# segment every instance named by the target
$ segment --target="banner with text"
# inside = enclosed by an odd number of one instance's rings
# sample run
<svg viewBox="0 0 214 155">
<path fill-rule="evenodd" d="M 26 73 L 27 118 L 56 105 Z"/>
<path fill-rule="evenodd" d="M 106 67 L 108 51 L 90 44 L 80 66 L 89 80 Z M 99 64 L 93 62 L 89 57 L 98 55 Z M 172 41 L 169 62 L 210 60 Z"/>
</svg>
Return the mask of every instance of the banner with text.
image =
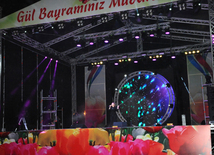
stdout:
<svg viewBox="0 0 214 155">
<path fill-rule="evenodd" d="M 62 0 L 64 1 L 58 0 L 42 0 L 32 5 L 14 13 L 5 17 L 0 20 L 0 29 L 5 29 L 9 28 L 25 26 L 53 22 L 71 19 L 95 15 L 121 11 L 139 8 L 166 3 L 172 2 L 177 0 L 95 0 L 97 1 L 89 0 Z"/>
</svg>

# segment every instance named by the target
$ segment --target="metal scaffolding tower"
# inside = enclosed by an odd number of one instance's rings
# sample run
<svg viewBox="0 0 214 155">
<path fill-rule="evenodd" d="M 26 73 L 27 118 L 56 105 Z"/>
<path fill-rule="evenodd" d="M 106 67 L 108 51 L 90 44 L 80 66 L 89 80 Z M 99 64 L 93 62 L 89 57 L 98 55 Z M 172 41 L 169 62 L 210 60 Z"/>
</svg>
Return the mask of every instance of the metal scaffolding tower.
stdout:
<svg viewBox="0 0 214 155">
<path fill-rule="evenodd" d="M 40 126 L 41 130 L 46 129 L 54 129 L 56 128 L 55 124 L 57 121 L 57 90 L 54 91 L 53 96 L 52 95 L 48 95 L 48 97 L 44 97 L 43 94 L 43 90 L 41 90 L 40 95 Z M 44 101 L 51 101 L 49 102 L 45 102 L 44 104 Z"/>
</svg>

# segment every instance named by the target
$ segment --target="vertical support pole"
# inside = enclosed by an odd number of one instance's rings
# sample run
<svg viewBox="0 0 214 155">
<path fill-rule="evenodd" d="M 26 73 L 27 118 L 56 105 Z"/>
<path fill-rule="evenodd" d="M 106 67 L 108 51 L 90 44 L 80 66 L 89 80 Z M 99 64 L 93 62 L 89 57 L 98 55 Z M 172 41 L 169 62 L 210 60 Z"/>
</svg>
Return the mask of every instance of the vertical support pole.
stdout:
<svg viewBox="0 0 214 155">
<path fill-rule="evenodd" d="M 24 92 L 23 83 L 23 70 L 24 72 L 23 65 L 23 47 L 21 47 L 21 102 L 22 104 L 24 99 L 23 98 L 23 92 L 24 94 L 23 90 Z"/>
<path fill-rule="evenodd" d="M 71 90 L 72 104 L 72 116 L 76 111 L 77 113 L 77 108 L 76 93 L 76 64 L 72 64 L 71 67 Z M 72 125 L 73 123 L 73 116 L 72 118 Z"/>
<path fill-rule="evenodd" d="M 36 59 L 37 73 L 37 131 L 39 128 L 39 93 L 38 95 L 39 91 L 38 85 L 39 87 L 38 82 L 38 54 L 36 55 Z"/>
<path fill-rule="evenodd" d="M 40 128 L 42 131 L 43 127 L 43 90 L 41 90 L 40 95 Z"/>
<path fill-rule="evenodd" d="M 1 120 L 2 126 L 2 132 L 4 129 L 4 103 L 1 101 L 3 101 L 2 98 L 2 81 L 1 83 L 2 79 L 1 81 L 2 77 L 2 30 L 0 30 L 0 110 L 2 118 L 2 122 Z M 0 19 L 2 15 L 2 9 L 0 6 Z"/>
<path fill-rule="evenodd" d="M 143 51 L 143 47 L 142 34 L 143 33 L 139 32 L 139 39 L 137 39 L 137 52 L 142 52 Z"/>
<path fill-rule="evenodd" d="M 213 57 L 213 43 L 212 38 L 214 38 L 214 1 L 212 0 L 208 0 L 209 10 L 209 19 L 210 33 L 211 47 L 211 57 L 212 71 L 214 67 L 213 64 L 214 66 Z M 213 74 L 214 76 L 214 71 Z"/>
</svg>

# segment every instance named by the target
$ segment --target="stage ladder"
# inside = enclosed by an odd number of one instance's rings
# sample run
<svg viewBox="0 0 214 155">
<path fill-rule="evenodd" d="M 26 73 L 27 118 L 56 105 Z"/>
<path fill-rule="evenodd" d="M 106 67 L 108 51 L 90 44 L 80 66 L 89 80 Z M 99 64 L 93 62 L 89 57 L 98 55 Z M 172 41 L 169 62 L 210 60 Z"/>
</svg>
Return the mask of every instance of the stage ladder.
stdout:
<svg viewBox="0 0 214 155">
<path fill-rule="evenodd" d="M 54 91 L 53 95 L 48 95 L 48 97 L 44 97 L 43 94 L 43 90 L 41 90 L 40 95 L 40 126 L 41 130 L 46 129 L 55 129 L 56 127 L 55 125 L 57 121 L 57 90 Z M 50 116 L 49 116 L 52 121 L 50 122 L 46 120 L 45 121 L 47 121 L 47 124 L 42 124 L 44 123 L 44 114 L 50 114 Z M 52 102 L 45 103 L 43 102 L 46 101 L 50 101 Z M 46 106 L 49 106 L 48 109 L 43 108 Z M 53 107 L 51 110 L 52 105 Z M 49 104 L 49 105 L 46 104 L 50 103 Z"/>
</svg>

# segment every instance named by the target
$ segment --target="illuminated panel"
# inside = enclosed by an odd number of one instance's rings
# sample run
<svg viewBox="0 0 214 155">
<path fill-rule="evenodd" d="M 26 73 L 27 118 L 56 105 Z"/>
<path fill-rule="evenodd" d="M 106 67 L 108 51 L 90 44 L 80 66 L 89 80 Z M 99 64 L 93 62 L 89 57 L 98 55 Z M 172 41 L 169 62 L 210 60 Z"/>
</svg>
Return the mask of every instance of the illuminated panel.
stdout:
<svg viewBox="0 0 214 155">
<path fill-rule="evenodd" d="M 173 111 L 174 107 L 174 102 L 175 98 L 173 89 L 168 81 L 164 77 L 159 74 L 155 74 L 149 71 L 138 71 L 130 74 L 121 81 L 118 86 L 118 91 L 115 92 L 114 101 L 117 105 L 120 105 L 120 109 L 117 114 L 121 121 L 126 122 L 130 118 L 133 125 L 138 126 L 152 126 L 157 124 L 163 124 L 171 115 Z"/>
</svg>

